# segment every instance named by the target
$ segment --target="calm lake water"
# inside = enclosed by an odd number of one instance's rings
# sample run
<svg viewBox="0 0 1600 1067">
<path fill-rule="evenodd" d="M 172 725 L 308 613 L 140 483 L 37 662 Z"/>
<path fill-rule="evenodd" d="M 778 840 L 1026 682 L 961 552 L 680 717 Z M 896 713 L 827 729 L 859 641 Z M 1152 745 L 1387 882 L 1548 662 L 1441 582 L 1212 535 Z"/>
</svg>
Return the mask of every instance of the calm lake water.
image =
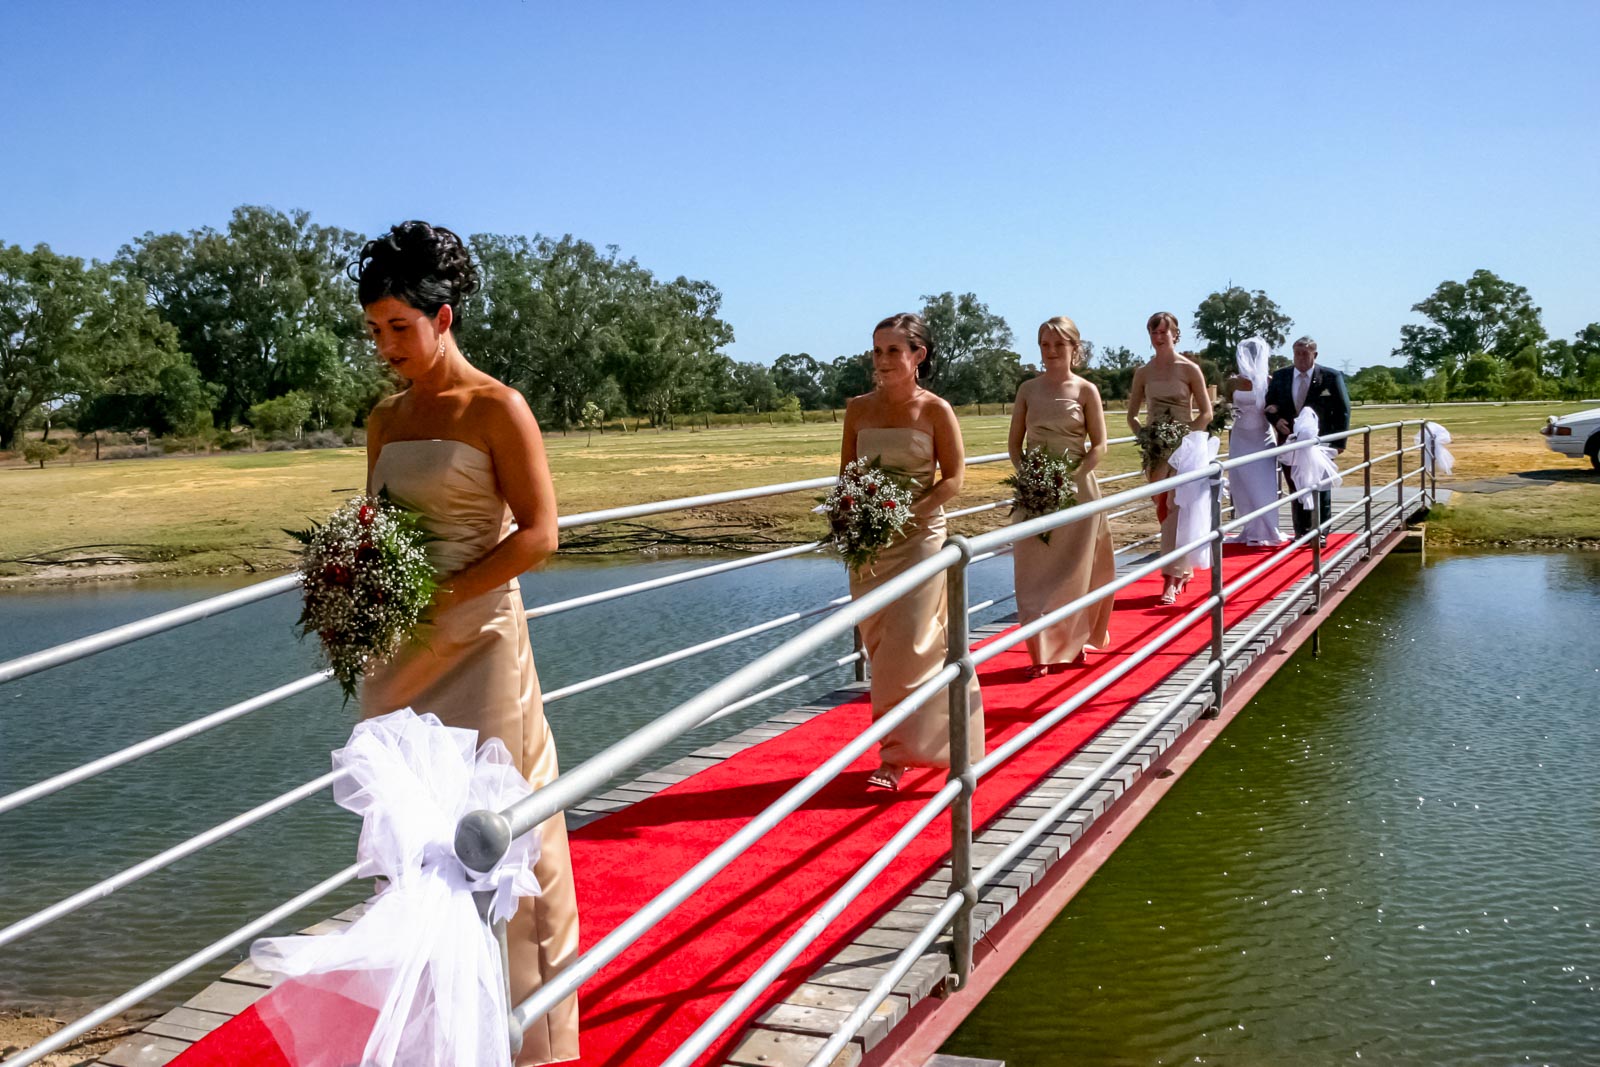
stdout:
<svg viewBox="0 0 1600 1067">
<path fill-rule="evenodd" d="M 0 817 L 0 927 L 325 772 L 357 717 L 331 683 Z M 359 822 L 322 794 L 0 950 L 0 1005 L 65 1007 L 106 1001 L 352 862 Z M 294 639 L 298 597 L 289 594 L 0 687 L 0 795 L 318 670 L 316 648 Z M 781 561 L 534 621 L 531 634 L 543 686 L 549 690 L 790 612 L 819 605 L 847 593 L 843 564 L 819 555 Z M 800 629 L 792 625 L 655 671 L 553 703 L 548 710 L 564 767 L 572 767 Z M 247 584 L 236 580 L 97 585 L 0 595 L 0 661 Z M 526 603 L 545 603 L 705 565 L 701 557 L 663 562 L 558 566 L 523 579 Z M 635 772 L 657 766 L 851 680 L 848 667 L 685 736 Z M 1012 568 L 1005 557 L 974 571 L 974 601 L 1008 592 Z M 283 929 L 300 928 L 364 897 L 364 884 L 319 904 Z M 223 968 L 213 964 L 154 1004 L 186 998 Z M 848 638 L 828 658 L 849 652 Z"/>
<path fill-rule="evenodd" d="M 951 1039 L 943 1052 L 1005 1060 L 1011 1066 L 1127 1064 L 1600 1064 L 1600 554 L 1450 555 L 1420 566 L 1414 557 L 1394 557 L 1350 597 L 1324 631 L 1320 659 L 1303 649 L 1193 767 Z"/>
</svg>

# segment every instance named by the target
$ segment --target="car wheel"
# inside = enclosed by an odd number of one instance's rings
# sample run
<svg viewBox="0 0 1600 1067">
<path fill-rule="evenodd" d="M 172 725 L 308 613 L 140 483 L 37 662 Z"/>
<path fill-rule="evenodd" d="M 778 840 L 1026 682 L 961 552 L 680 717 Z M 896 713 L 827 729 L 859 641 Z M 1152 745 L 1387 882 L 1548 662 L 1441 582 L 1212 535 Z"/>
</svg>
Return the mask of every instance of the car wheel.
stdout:
<svg viewBox="0 0 1600 1067">
<path fill-rule="evenodd" d="M 1587 441 L 1585 447 L 1585 452 L 1589 457 L 1595 470 L 1600 471 L 1600 431 L 1596 431 Z"/>
</svg>

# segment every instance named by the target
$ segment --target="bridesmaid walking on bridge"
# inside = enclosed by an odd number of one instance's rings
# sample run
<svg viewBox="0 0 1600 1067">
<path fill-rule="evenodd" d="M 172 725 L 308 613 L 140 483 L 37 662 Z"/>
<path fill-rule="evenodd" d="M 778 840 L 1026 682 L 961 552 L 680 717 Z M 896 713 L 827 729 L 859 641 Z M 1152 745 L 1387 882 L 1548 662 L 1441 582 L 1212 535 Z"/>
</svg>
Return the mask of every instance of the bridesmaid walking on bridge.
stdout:
<svg viewBox="0 0 1600 1067">
<path fill-rule="evenodd" d="M 873 566 L 850 573 L 850 593 L 857 598 L 940 550 L 947 535 L 943 507 L 959 493 L 964 478 L 964 448 L 959 425 L 951 405 L 919 384 L 931 372 L 932 342 L 926 323 L 917 314 L 901 313 L 883 320 L 874 330 L 872 355 L 875 389 L 847 403 L 841 452 L 841 469 L 861 456 L 915 485 L 913 520 L 901 538 L 881 551 Z M 945 578 L 939 574 L 861 623 L 860 630 L 871 669 L 871 702 L 874 720 L 886 713 L 942 667 L 946 657 L 947 603 Z M 948 697 L 941 691 L 883 739 L 880 746 L 881 765 L 869 778 L 868 785 L 895 791 L 907 766 L 949 766 Z M 984 753 L 984 733 L 981 699 L 975 678 L 971 686 L 970 755 L 975 760 Z"/>
<path fill-rule="evenodd" d="M 1105 454 L 1108 438 L 1098 389 L 1074 371 L 1081 358 L 1080 333 L 1072 319 L 1060 315 L 1043 323 L 1037 333 L 1044 373 L 1021 384 L 1016 396 L 1008 441 L 1011 461 L 1020 468 L 1024 449 L 1039 447 L 1077 463 L 1074 474 L 1077 502 L 1086 503 L 1102 497 L 1093 473 Z M 1032 536 L 1015 543 L 1014 574 L 1019 623 L 1024 625 L 1114 580 L 1115 564 L 1108 520 L 1101 515 L 1054 530 L 1048 542 Z M 1107 646 L 1113 601 L 1108 597 L 1066 618 L 1027 640 L 1033 678 L 1045 675 L 1052 666 L 1083 663 L 1085 648 Z M 1033 517 L 1018 513 L 1017 521 Z"/>
</svg>

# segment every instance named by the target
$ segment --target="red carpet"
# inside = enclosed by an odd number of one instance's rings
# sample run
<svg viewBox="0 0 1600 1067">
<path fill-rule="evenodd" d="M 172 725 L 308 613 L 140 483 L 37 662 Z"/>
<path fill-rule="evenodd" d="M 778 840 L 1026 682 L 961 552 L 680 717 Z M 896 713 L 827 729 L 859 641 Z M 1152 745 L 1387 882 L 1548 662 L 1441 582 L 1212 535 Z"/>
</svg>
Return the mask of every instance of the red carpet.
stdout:
<svg viewBox="0 0 1600 1067">
<path fill-rule="evenodd" d="M 893 834 L 944 781 L 943 770 L 907 771 L 899 793 L 865 792 L 864 779 L 878 762 L 869 753 L 586 984 L 581 993 L 584 1065 L 657 1064 L 682 1041 Z M 620 923 L 871 723 L 864 697 L 840 706 L 635 805 L 576 830 L 571 841 L 586 948 Z M 1159 577 L 1153 576 L 1122 591 L 1112 617 L 1110 649 L 1090 656 L 1089 666 L 1029 682 L 1026 649 L 1020 645 L 991 660 L 980 673 L 989 747 L 994 748 L 1154 636 L 1205 596 L 1207 587 L 1194 582 L 1175 608 L 1158 607 Z M 982 826 L 1209 641 L 1211 627 L 1203 620 L 981 782 L 975 798 L 974 825 Z M 748 1019 L 770 1008 L 937 866 L 949 850 L 948 816 L 935 821 L 792 967 L 705 1061 L 721 1063 Z M 182 1064 L 280 1064 L 281 1059 L 247 1055 L 227 1034 L 259 1039 L 261 1027 L 247 1013 L 186 1052 Z M 1227 608 L 1230 627 L 1309 572 L 1310 552 L 1297 552 L 1235 595 Z M 1271 550 L 1228 548 L 1224 571 L 1230 578 L 1259 563 Z"/>
</svg>

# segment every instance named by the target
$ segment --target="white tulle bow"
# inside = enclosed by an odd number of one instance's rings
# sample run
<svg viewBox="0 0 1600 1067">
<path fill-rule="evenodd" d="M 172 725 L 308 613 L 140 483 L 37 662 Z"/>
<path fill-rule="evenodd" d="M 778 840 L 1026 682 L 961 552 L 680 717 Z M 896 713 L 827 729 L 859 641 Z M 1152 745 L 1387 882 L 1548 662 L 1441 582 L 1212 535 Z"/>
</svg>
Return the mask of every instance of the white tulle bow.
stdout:
<svg viewBox="0 0 1600 1067">
<path fill-rule="evenodd" d="M 1308 510 L 1316 507 L 1316 496 L 1318 492 L 1329 490 L 1342 484 L 1342 476 L 1332 457 L 1337 454 L 1334 449 L 1325 445 L 1313 445 L 1280 455 L 1280 462 L 1288 469 L 1296 490 L 1309 489 L 1315 490 L 1299 497 L 1298 505 Z M 1315 411 L 1308 407 L 1301 410 L 1295 420 L 1292 433 L 1286 443 L 1315 440 L 1320 434 L 1319 420 Z"/>
<path fill-rule="evenodd" d="M 1175 535 L 1176 544 L 1187 544 L 1203 536 L 1210 528 L 1209 481 L 1197 479 L 1172 490 L 1173 502 L 1178 508 Z M 1188 433 L 1168 459 L 1174 475 L 1186 474 L 1201 469 L 1215 460 L 1220 444 L 1219 439 L 1201 431 Z M 1209 568 L 1212 564 L 1212 546 L 1208 544 L 1187 554 L 1189 568 Z"/>
<path fill-rule="evenodd" d="M 1452 475 L 1453 471 L 1453 455 L 1445 446 L 1453 439 L 1449 431 L 1438 423 L 1427 421 L 1414 437 L 1414 444 L 1422 446 L 1422 456 L 1425 469 L 1436 474 Z"/>
<path fill-rule="evenodd" d="M 484 875 L 470 870 L 455 857 L 453 842 L 458 819 L 477 808 L 501 810 L 532 791 L 498 737 L 478 745 L 476 731 L 445 726 L 434 716 L 407 708 L 357 724 L 346 747 L 333 753 L 334 769 L 348 772 L 335 785 L 335 801 L 364 818 L 358 849 L 359 874 L 386 880 L 367 911 L 344 931 L 332 934 L 261 939 L 251 949 L 255 965 L 288 978 L 258 1004 L 258 1010 L 293 1067 L 337 1067 L 354 1062 L 373 1067 L 455 1067 L 462 1064 L 509 1065 L 508 1006 L 501 953 L 493 933 L 480 917 L 473 893 L 492 890 L 491 917 L 506 920 L 517 910 L 517 898 L 540 892 L 531 868 L 540 851 L 537 830 L 517 839 L 502 862 Z"/>
</svg>

